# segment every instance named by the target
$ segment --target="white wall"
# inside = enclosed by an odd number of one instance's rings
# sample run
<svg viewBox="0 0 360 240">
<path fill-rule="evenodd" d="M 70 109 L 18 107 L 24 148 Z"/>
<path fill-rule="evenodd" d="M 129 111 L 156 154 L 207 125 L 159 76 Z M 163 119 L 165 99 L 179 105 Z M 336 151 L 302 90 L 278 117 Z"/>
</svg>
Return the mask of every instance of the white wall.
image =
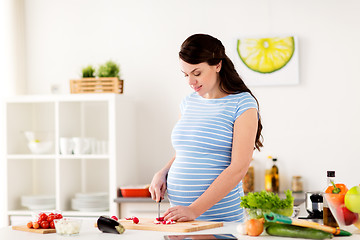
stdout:
<svg viewBox="0 0 360 240">
<path fill-rule="evenodd" d="M 69 93 L 69 79 L 78 78 L 82 67 L 88 64 L 99 64 L 111 59 L 120 63 L 122 76 L 125 81 L 125 94 L 134 99 L 137 105 L 137 142 L 140 183 L 150 183 L 153 174 L 169 160 L 173 153 L 170 141 L 171 130 L 178 118 L 178 103 L 190 90 L 178 67 L 178 51 L 183 39 L 194 33 L 208 33 L 220 38 L 229 51 L 235 37 L 239 36 L 271 34 L 294 34 L 298 36 L 300 47 L 300 84 L 296 86 L 261 87 L 252 88 L 260 103 L 264 129 L 265 146 L 261 153 L 254 153 L 257 177 L 256 189 L 263 187 L 263 174 L 266 155 L 278 156 L 281 176 L 281 189 L 289 189 L 291 176 L 303 175 L 306 190 L 318 190 L 324 187 L 326 170 L 333 169 L 337 171 L 338 178 L 352 186 L 360 183 L 359 172 L 360 164 L 358 150 L 360 131 L 360 93 L 359 69 L 360 63 L 360 31 L 358 25 L 360 21 L 360 2 L 356 0 L 343 1 L 339 0 L 230 0 L 226 1 L 210 0 L 153 1 L 87 0 L 27 0 L 25 4 L 26 63 L 27 68 L 28 94 L 48 94 L 52 84 L 59 85 L 62 93 Z"/>
<path fill-rule="evenodd" d="M 25 51 L 24 26 L 24 4 L 23 0 L 0 0 L 0 72 L 2 77 L 0 91 L 0 132 L 3 133 L 5 126 L 5 111 L 4 98 L 7 96 L 26 93 L 25 66 L 25 59 L 23 55 Z M 6 191 L 7 183 L 6 172 L 7 168 L 6 161 L 4 161 L 4 155 L 6 146 L 5 135 L 1 133 L 0 138 L 0 192 L 2 193 Z M 0 227 L 7 225 L 7 220 L 5 217 L 6 205 L 7 203 L 4 194 L 0 194 Z"/>
</svg>

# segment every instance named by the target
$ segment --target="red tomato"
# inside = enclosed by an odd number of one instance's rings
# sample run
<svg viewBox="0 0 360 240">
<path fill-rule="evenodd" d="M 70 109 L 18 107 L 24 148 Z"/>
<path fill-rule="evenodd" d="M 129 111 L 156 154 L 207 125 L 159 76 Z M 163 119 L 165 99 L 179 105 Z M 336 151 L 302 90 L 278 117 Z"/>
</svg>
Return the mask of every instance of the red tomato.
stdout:
<svg viewBox="0 0 360 240">
<path fill-rule="evenodd" d="M 48 214 L 50 215 L 47 217 L 47 220 L 49 223 L 53 221 L 55 216 L 53 215 Z"/>
<path fill-rule="evenodd" d="M 40 226 L 38 222 L 33 222 L 33 227 L 34 229 L 38 229 Z"/>
<path fill-rule="evenodd" d="M 44 213 L 40 213 L 38 219 L 38 221 L 43 221 L 47 220 L 47 215 Z"/>
<path fill-rule="evenodd" d="M 27 223 L 27 226 L 28 228 L 32 228 L 33 227 L 33 223 L 31 221 Z"/>
<path fill-rule="evenodd" d="M 118 221 L 118 218 L 115 216 L 111 216 L 111 218 L 117 221 Z"/>
<path fill-rule="evenodd" d="M 45 229 L 49 228 L 49 222 L 47 221 L 42 221 L 40 227 L 41 225 L 41 228 Z"/>
<path fill-rule="evenodd" d="M 50 223 L 50 228 L 55 229 L 55 226 L 53 221 L 51 222 Z"/>
<path fill-rule="evenodd" d="M 55 214 L 54 219 L 62 219 L 64 217 L 60 214 Z"/>
</svg>

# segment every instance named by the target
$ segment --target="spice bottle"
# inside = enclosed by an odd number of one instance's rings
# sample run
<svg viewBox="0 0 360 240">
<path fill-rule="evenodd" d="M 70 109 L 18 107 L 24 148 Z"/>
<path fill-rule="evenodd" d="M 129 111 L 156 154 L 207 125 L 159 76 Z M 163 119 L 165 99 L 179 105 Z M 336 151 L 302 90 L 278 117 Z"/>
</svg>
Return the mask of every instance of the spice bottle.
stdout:
<svg viewBox="0 0 360 240">
<path fill-rule="evenodd" d="M 297 193 L 303 192 L 303 186 L 302 177 L 300 176 L 293 176 L 292 179 L 291 184 L 291 188 L 292 192 Z"/>
<path fill-rule="evenodd" d="M 250 165 L 246 174 L 243 179 L 243 187 L 244 193 L 254 192 L 254 168 L 252 162 L 253 162 L 253 158 L 250 163 Z"/>
<path fill-rule="evenodd" d="M 323 224 L 328 226 L 335 227 L 339 227 L 339 226 L 329 208 L 329 206 L 326 200 L 326 197 L 324 197 L 323 204 Z M 335 171 L 327 171 L 327 185 L 324 191 L 325 192 L 327 188 L 332 186 L 332 183 L 335 183 Z"/>
</svg>

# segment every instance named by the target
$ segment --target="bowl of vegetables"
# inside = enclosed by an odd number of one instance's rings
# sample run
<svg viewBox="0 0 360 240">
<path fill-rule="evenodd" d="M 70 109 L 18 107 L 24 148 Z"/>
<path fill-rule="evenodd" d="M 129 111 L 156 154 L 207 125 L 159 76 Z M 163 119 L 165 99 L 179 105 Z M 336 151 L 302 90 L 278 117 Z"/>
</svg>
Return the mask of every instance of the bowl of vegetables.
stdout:
<svg viewBox="0 0 360 240">
<path fill-rule="evenodd" d="M 358 229 L 360 229 L 360 186 L 355 186 L 349 189 L 349 190 L 345 187 L 340 190 L 337 190 L 337 187 L 344 184 L 336 184 L 332 189 L 327 189 L 324 195 L 326 201 L 332 214 L 334 217 L 340 228 L 352 232 L 356 231 L 360 232 Z"/>
<path fill-rule="evenodd" d="M 245 196 L 241 197 L 241 201 L 240 206 L 245 209 L 245 215 L 247 219 L 257 219 L 264 218 L 264 213 L 268 213 L 272 212 L 289 217 L 293 216 L 294 212 L 294 198 L 290 190 L 285 191 L 285 199 L 281 199 L 278 194 L 270 192 L 264 190 L 260 192 L 250 192 Z"/>
</svg>

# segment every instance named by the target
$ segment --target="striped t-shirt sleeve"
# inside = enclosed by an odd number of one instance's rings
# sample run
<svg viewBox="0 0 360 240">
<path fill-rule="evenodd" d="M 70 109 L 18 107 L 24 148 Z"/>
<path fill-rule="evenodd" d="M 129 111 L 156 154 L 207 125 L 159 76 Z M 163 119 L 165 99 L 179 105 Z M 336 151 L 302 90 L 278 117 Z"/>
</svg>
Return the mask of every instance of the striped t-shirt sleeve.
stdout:
<svg viewBox="0 0 360 240">
<path fill-rule="evenodd" d="M 258 111 L 258 105 L 254 97 L 253 97 L 249 94 L 247 94 L 246 97 L 240 98 L 239 99 L 235 113 L 235 120 L 243 113 L 247 110 L 253 108 L 257 109 Z"/>
</svg>

